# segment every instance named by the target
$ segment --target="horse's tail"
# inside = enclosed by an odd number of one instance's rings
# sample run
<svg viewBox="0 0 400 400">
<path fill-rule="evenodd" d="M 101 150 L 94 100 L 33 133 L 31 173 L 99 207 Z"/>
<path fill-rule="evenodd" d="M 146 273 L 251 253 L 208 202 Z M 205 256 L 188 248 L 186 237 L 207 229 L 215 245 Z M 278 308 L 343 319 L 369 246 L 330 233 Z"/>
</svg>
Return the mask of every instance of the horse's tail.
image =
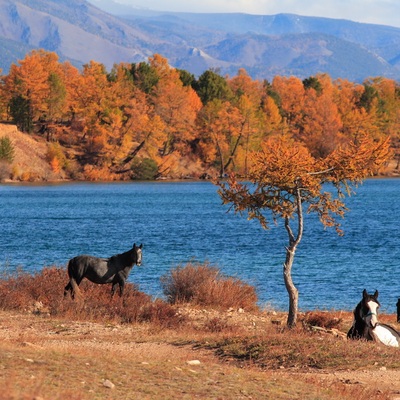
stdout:
<svg viewBox="0 0 400 400">
<path fill-rule="evenodd" d="M 68 275 L 70 279 L 73 278 L 75 279 L 76 275 L 76 269 L 77 271 L 76 264 L 76 258 L 73 258 L 69 260 L 67 268 Z"/>
<path fill-rule="evenodd" d="M 74 294 L 75 295 L 80 293 L 80 291 L 79 287 L 76 282 L 75 279 L 71 279 L 70 282 L 72 287 L 72 291 Z"/>
<path fill-rule="evenodd" d="M 84 257 L 82 256 L 78 256 L 69 260 L 67 269 L 69 278 L 71 279 L 75 279 L 78 285 L 79 285 L 85 274 L 86 270 L 86 261 Z"/>
<path fill-rule="evenodd" d="M 69 260 L 67 268 L 67 272 L 69 277 L 69 283 L 66 287 L 65 290 L 70 290 L 71 294 L 74 297 L 77 293 L 78 295 L 80 294 L 79 283 L 81 282 L 82 278 L 82 271 L 80 271 L 79 265 L 79 261 L 76 256 L 75 258 Z M 65 291 L 64 294 L 66 293 Z"/>
</svg>

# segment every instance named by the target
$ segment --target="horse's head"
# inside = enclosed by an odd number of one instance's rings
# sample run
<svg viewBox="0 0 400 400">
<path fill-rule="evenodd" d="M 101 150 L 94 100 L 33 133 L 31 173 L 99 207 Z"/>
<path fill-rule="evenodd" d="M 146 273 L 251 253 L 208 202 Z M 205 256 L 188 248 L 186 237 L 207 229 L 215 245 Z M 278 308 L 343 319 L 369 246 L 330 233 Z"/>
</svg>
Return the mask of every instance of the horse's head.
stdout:
<svg viewBox="0 0 400 400">
<path fill-rule="evenodd" d="M 142 262 L 142 249 L 143 245 L 141 244 L 140 246 L 136 246 L 136 244 L 134 243 L 132 251 L 134 255 L 135 259 L 134 263 L 135 262 L 137 266 L 140 266 Z"/>
<path fill-rule="evenodd" d="M 360 315 L 362 319 L 363 319 L 367 326 L 373 329 L 375 328 L 378 322 L 377 316 L 377 312 L 380 305 L 379 301 L 377 300 L 378 296 L 378 291 L 377 289 L 373 295 L 367 293 L 366 289 L 363 290 L 363 298 L 361 302 Z"/>
</svg>

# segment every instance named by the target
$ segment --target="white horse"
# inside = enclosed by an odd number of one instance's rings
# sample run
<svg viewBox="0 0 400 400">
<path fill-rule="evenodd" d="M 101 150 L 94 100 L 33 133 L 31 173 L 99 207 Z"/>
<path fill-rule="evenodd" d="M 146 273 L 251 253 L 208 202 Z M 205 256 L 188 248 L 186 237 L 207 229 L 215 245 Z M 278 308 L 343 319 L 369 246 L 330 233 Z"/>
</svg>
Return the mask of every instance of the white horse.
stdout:
<svg viewBox="0 0 400 400">
<path fill-rule="evenodd" d="M 346 336 L 351 339 L 361 339 L 379 342 L 385 345 L 395 347 L 400 347 L 400 333 L 390 325 L 378 323 L 378 309 L 381 305 L 377 299 L 378 295 L 377 289 L 373 295 L 368 294 L 364 288 L 362 300 L 357 305 L 353 312 L 354 316 L 353 324 Z"/>
</svg>

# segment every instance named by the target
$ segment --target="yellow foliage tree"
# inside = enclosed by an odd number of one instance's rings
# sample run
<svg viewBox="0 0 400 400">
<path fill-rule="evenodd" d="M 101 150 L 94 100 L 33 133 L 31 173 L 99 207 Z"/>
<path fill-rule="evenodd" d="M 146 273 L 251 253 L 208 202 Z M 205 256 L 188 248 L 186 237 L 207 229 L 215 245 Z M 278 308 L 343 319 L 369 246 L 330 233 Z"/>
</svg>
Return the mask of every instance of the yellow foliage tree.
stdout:
<svg viewBox="0 0 400 400">
<path fill-rule="evenodd" d="M 195 137 L 195 125 L 197 114 L 202 106 L 201 100 L 193 89 L 189 86 L 184 86 L 180 78 L 179 72 L 175 69 L 169 66 L 167 60 L 156 54 L 150 61 L 151 66 L 155 68 L 160 79 L 153 91 L 151 98 L 154 105 L 155 113 L 160 117 L 164 124 L 167 136 L 162 153 L 163 156 L 168 156 L 176 150 L 182 155 L 188 152 L 188 146 Z"/>
<path fill-rule="evenodd" d="M 303 206 L 308 206 L 307 213 L 316 213 L 324 227 L 335 227 L 338 233 L 342 233 L 336 217 L 343 217 L 346 211 L 344 200 L 345 195 L 350 195 L 356 186 L 373 173 L 386 161 L 389 155 L 389 140 L 383 140 L 376 142 L 369 136 L 363 135 L 338 148 L 324 158 L 315 158 L 304 145 L 286 136 L 273 137 L 265 143 L 262 151 L 255 153 L 252 167 L 247 178 L 250 184 L 240 183 L 235 175 L 231 175 L 227 183 L 218 182 L 220 195 L 224 204 L 230 204 L 235 212 L 247 214 L 249 219 L 257 219 L 263 228 L 269 228 L 269 219 L 276 220 L 282 217 L 288 236 L 288 242 L 283 270 L 284 281 L 289 297 L 289 309 L 287 323 L 290 328 L 296 325 L 298 313 L 298 291 L 293 282 L 291 274 L 295 253 L 303 234 L 304 216 Z M 295 229 L 290 225 L 295 220 Z"/>
</svg>

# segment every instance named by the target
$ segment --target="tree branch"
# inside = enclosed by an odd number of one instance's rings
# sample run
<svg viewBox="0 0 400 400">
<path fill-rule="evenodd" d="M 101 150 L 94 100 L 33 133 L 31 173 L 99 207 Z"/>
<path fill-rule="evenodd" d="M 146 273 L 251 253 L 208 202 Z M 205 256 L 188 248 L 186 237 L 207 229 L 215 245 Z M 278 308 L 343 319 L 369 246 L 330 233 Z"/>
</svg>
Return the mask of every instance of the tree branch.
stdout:
<svg viewBox="0 0 400 400">
<path fill-rule="evenodd" d="M 325 174 L 334 170 L 335 168 L 336 167 L 332 167 L 330 168 L 329 168 L 325 170 L 314 172 L 310 172 L 306 174 L 312 176 Z"/>
</svg>

